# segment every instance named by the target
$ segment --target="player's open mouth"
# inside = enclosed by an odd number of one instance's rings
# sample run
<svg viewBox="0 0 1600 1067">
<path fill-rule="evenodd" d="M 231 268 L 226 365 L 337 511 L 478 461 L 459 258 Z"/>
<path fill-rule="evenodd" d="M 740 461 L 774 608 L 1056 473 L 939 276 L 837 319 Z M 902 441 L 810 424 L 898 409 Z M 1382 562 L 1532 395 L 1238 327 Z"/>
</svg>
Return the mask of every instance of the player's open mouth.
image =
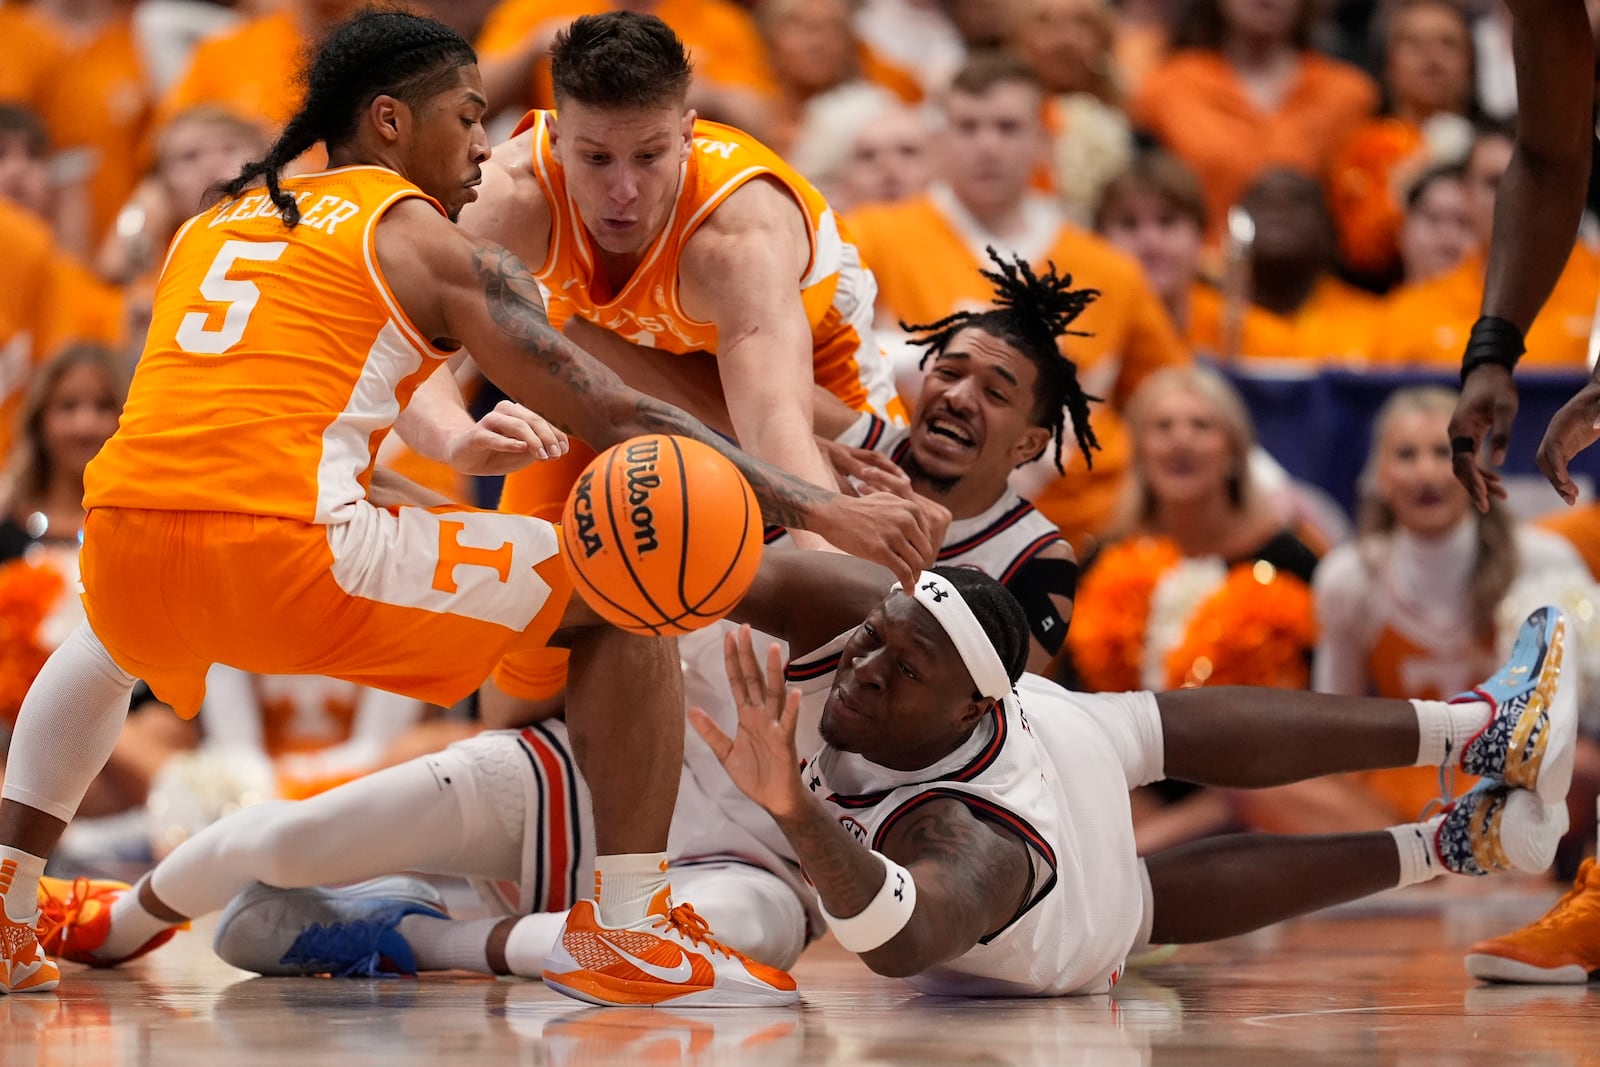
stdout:
<svg viewBox="0 0 1600 1067">
<path fill-rule="evenodd" d="M 924 425 L 926 434 L 935 438 L 942 439 L 943 447 L 965 450 L 975 446 L 977 439 L 975 434 L 964 424 L 948 417 L 936 415 L 929 418 Z"/>
</svg>

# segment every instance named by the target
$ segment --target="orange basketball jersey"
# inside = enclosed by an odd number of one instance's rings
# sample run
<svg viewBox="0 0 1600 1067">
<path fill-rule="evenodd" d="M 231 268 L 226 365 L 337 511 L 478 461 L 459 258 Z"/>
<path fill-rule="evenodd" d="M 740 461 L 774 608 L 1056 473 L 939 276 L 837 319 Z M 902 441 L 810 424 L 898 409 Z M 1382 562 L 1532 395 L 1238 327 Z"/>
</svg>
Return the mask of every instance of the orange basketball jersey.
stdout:
<svg viewBox="0 0 1600 1067">
<path fill-rule="evenodd" d="M 303 215 L 299 225 L 288 229 L 263 190 L 247 193 L 194 217 L 175 237 L 156 292 L 153 317 L 119 428 L 85 472 L 85 506 L 248 513 L 323 524 L 346 521 L 366 492 L 376 451 L 415 388 L 449 353 L 433 347 L 404 315 L 377 268 L 375 227 L 387 209 L 404 198 L 430 199 L 411 183 L 384 168 L 357 165 L 286 180 L 282 187 L 297 198 Z"/>
<path fill-rule="evenodd" d="M 705 219 L 739 187 L 760 176 L 778 181 L 802 208 L 809 233 L 811 256 L 799 285 L 813 336 L 814 380 L 853 408 L 904 422 L 904 414 L 895 396 L 891 368 L 871 332 L 877 286 L 843 224 L 818 191 L 771 150 L 740 130 L 713 122 L 696 121 L 692 153 L 683 168 L 676 204 L 668 221 L 627 284 L 615 295 L 597 268 L 595 248 L 566 189 L 564 171 L 554 158 L 549 135 L 551 111 L 534 111 L 525 116 L 517 132 L 533 129 L 533 171 L 553 211 L 547 258 L 534 272 L 551 293 L 552 319 L 572 313 L 639 344 L 672 352 L 717 351 L 716 326 L 690 318 L 679 302 L 678 266 L 683 248 Z"/>
</svg>

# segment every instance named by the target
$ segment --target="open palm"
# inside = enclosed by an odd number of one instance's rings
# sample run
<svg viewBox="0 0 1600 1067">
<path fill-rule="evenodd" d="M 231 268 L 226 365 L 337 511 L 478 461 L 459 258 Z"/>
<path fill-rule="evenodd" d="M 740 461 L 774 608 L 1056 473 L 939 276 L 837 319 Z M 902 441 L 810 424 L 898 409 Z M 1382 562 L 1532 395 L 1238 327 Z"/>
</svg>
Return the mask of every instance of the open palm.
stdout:
<svg viewBox="0 0 1600 1067">
<path fill-rule="evenodd" d="M 782 652 L 776 643 L 769 647 L 765 674 L 756 655 L 750 628 L 743 626 L 725 636 L 725 664 L 738 715 L 736 735 L 729 738 L 702 708 L 690 708 L 689 718 L 740 790 L 770 813 L 780 817 L 793 811 L 806 795 L 800 786 L 795 738 L 800 692 L 784 686 Z"/>
</svg>

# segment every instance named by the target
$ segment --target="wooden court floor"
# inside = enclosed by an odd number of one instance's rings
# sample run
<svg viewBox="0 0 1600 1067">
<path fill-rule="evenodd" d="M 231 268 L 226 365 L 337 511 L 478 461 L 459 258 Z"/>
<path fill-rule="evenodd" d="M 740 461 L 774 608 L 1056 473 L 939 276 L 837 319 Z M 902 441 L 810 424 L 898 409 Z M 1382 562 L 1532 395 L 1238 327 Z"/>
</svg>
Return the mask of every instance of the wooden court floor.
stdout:
<svg viewBox="0 0 1600 1067">
<path fill-rule="evenodd" d="M 1097 1065 L 1381 1064 L 1386 1065 L 1600 1065 L 1600 987 L 1492 987 L 1475 984 L 1460 967 L 1463 946 L 1540 914 L 1556 893 L 1543 887 L 1495 895 L 1395 894 L 1365 906 L 1301 920 L 1227 942 L 1183 948 L 1171 961 L 1130 974 L 1111 997 L 1026 1001 L 958 1001 L 915 996 L 895 982 L 874 976 L 830 941 L 812 947 L 794 971 L 805 995 L 799 1010 L 587 1009 L 534 983 L 441 974 L 416 980 L 264 979 L 231 969 L 209 953 L 209 929 L 202 925 L 140 963 L 119 971 L 88 971 L 69 964 L 56 996 L 0 998 L 0 1064 L 5 1067 L 384 1064 L 753 1064 L 759 1067 L 830 1064 Z"/>
</svg>

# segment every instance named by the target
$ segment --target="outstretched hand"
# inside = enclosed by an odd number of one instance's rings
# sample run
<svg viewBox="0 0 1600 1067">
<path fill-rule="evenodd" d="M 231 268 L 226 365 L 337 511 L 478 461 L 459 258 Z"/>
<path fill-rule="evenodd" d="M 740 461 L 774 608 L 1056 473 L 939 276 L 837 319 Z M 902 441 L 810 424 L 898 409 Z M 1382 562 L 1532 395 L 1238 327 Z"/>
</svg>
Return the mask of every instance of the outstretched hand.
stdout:
<svg viewBox="0 0 1600 1067">
<path fill-rule="evenodd" d="M 875 491 L 859 497 L 838 494 L 829 503 L 826 521 L 813 526 L 813 530 L 833 545 L 847 553 L 888 567 L 905 588 L 911 589 L 921 571 L 932 565 L 950 521 L 950 514 L 943 506 L 912 493 Z"/>
<path fill-rule="evenodd" d="M 1537 465 L 1568 505 L 1576 503 L 1579 489 L 1569 475 L 1568 465 L 1573 458 L 1600 438 L 1600 383 L 1591 381 L 1563 406 L 1551 420 L 1536 454 Z"/>
<path fill-rule="evenodd" d="M 736 736 L 729 738 L 702 708 L 689 708 L 689 719 L 741 791 L 774 816 L 780 818 L 792 813 L 808 797 L 801 786 L 795 740 L 800 691 L 785 686 L 781 651 L 776 642 L 769 647 L 765 675 L 754 650 L 750 627 L 744 626 L 725 635 L 724 649 L 726 669 L 738 713 Z"/>
<path fill-rule="evenodd" d="M 557 458 L 567 453 L 569 446 L 567 435 L 531 409 L 508 399 L 501 401 L 471 427 L 459 433 L 446 444 L 446 460 L 453 469 L 469 475 L 494 475 L 511 473 L 538 461 Z"/>
<path fill-rule="evenodd" d="M 1453 470 L 1479 512 L 1487 512 L 1492 498 L 1504 499 L 1507 494 L 1495 469 L 1504 463 L 1519 399 L 1510 369 L 1493 364 L 1481 364 L 1468 374 L 1449 424 Z M 1488 466 L 1481 459 L 1486 435 L 1489 446 Z"/>
</svg>

